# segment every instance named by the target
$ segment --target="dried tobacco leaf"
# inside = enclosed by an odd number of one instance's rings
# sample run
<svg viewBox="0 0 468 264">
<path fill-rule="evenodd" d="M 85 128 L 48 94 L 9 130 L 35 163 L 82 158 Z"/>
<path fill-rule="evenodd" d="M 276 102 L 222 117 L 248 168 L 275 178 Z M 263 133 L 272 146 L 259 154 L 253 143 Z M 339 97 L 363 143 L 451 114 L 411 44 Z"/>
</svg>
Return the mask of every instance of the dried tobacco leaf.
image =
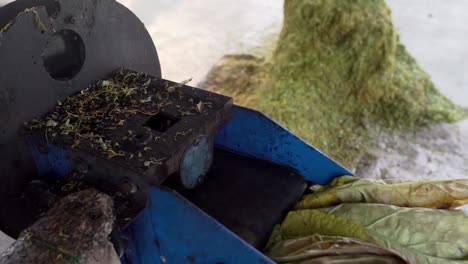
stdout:
<svg viewBox="0 0 468 264">
<path fill-rule="evenodd" d="M 322 236 L 317 234 L 300 238 L 286 240 L 276 244 L 265 253 L 277 263 L 317 264 L 324 263 L 349 264 L 364 263 L 375 264 L 373 263 L 391 264 L 409 264 L 406 260 L 396 252 L 382 248 L 370 243 L 355 239 L 335 236 Z"/>
<path fill-rule="evenodd" d="M 290 212 L 282 224 L 276 227 L 269 241 L 268 248 L 283 241 L 317 234 L 329 236 L 349 237 L 373 243 L 383 248 L 398 252 L 412 263 L 437 264 L 468 264 L 468 218 L 463 212 L 421 208 L 404 208 L 390 205 L 357 203 L 355 204 L 343 204 L 333 207 L 318 209 L 303 209 Z"/>
<path fill-rule="evenodd" d="M 468 179 L 428 181 L 423 181 L 417 182 L 405 180 L 379 180 L 365 179 L 349 176 L 343 176 L 336 179 L 329 185 L 320 189 L 312 194 L 304 196 L 302 200 L 297 204 L 296 209 L 312 209 L 335 205 L 342 203 L 374 203 L 394 205 L 405 207 L 423 207 L 427 208 L 452 209 L 456 208 L 468 203 Z"/>
</svg>

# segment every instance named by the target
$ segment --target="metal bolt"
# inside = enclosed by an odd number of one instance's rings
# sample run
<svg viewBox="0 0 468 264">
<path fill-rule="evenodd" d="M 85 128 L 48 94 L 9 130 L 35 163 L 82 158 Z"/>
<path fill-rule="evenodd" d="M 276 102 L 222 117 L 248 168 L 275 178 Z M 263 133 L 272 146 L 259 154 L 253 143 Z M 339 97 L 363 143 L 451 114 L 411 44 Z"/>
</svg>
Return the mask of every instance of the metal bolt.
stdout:
<svg viewBox="0 0 468 264">
<path fill-rule="evenodd" d="M 128 179 L 124 179 L 126 180 L 123 180 L 120 186 L 120 187 L 123 192 L 132 194 L 138 191 L 138 187 L 131 181 Z"/>
</svg>

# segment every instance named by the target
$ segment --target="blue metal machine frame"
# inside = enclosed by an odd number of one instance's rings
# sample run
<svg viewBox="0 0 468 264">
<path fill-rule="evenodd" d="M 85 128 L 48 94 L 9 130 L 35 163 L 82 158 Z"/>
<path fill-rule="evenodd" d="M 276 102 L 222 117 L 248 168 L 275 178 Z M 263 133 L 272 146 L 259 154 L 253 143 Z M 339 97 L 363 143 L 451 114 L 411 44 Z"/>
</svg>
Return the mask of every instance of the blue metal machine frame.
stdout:
<svg viewBox="0 0 468 264">
<path fill-rule="evenodd" d="M 353 175 L 352 173 L 316 149 L 293 134 L 289 131 L 260 112 L 238 106 L 234 106 L 234 118 L 223 129 L 218 132 L 215 142 L 216 145 L 239 154 L 265 160 L 295 169 L 307 180 L 319 184 L 326 184 L 332 181 L 335 177 L 345 175 Z"/>
<path fill-rule="evenodd" d="M 211 263 L 215 264 L 242 263 L 273 263 L 270 259 L 257 250 L 177 193 L 163 187 L 150 187 L 150 206 L 139 215 L 128 229 L 129 249 L 123 257 L 123 262 L 137 264 L 160 263 Z M 268 161 L 295 169 L 308 181 L 320 184 L 327 184 L 337 176 L 353 174 L 261 113 L 256 111 L 234 105 L 234 115 L 232 120 L 222 129 L 218 133 L 215 140 L 215 145 L 238 154 Z M 71 167 L 63 150 L 49 144 L 46 156 L 33 146 L 33 151 L 39 175 L 52 174 L 63 177 L 70 173 Z"/>
<path fill-rule="evenodd" d="M 129 229 L 130 249 L 126 256 L 127 262 L 136 264 L 159 263 L 211 263 L 215 264 L 242 263 L 273 263 L 270 259 L 244 241 L 178 194 L 162 188 L 151 187 L 151 205 L 135 221 Z M 290 167 L 296 170 L 309 181 L 321 184 L 327 184 L 337 176 L 353 174 L 261 113 L 241 107 L 235 106 L 233 119 L 218 133 L 215 141 L 216 145 L 239 154 L 273 162 L 277 164 Z"/>
</svg>

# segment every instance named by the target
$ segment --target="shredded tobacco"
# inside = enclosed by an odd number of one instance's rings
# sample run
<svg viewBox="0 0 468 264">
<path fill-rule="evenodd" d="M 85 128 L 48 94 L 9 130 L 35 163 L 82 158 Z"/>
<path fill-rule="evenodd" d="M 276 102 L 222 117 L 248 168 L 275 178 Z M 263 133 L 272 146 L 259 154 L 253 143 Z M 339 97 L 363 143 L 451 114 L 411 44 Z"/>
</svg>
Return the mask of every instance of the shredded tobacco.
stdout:
<svg viewBox="0 0 468 264">
<path fill-rule="evenodd" d="M 208 78 L 207 87 L 234 97 L 236 103 L 260 110 L 350 169 L 354 168 L 369 144 L 376 140 L 373 131 L 383 129 L 393 131 L 443 122 L 453 122 L 467 117 L 467 110 L 455 105 L 438 91 L 427 73 L 422 70 L 414 59 L 400 42 L 397 31 L 392 23 L 390 10 L 384 0 L 285 0 L 283 28 L 274 51 L 265 62 L 257 58 L 244 55 L 225 57 L 221 65 L 214 67 Z"/>
</svg>

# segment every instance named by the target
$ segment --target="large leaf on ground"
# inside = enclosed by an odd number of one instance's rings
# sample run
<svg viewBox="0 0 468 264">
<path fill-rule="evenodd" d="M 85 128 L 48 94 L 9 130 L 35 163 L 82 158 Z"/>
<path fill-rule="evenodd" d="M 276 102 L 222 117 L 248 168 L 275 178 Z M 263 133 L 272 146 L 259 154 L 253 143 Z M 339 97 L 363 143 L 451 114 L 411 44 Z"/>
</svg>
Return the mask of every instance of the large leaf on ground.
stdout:
<svg viewBox="0 0 468 264">
<path fill-rule="evenodd" d="M 468 264 L 468 218 L 462 212 L 420 208 L 403 208 L 395 206 L 374 204 L 343 204 L 338 206 L 316 210 L 305 209 L 290 212 L 282 224 L 275 229 L 270 240 L 270 246 L 285 240 L 298 238 L 315 234 L 356 238 L 376 244 L 387 249 L 394 250 L 406 257 L 413 263 L 428 264 L 452 264 L 459 263 Z"/>
<path fill-rule="evenodd" d="M 437 208 L 444 209 L 457 207 L 468 203 L 468 179 L 415 182 L 404 180 L 380 180 L 362 179 L 350 176 L 344 176 L 335 179 L 330 185 L 321 188 L 316 192 L 306 196 L 297 204 L 296 209 L 312 209 L 335 205 L 342 203 L 376 203 L 394 205 L 405 207 L 414 207 Z"/>
</svg>

